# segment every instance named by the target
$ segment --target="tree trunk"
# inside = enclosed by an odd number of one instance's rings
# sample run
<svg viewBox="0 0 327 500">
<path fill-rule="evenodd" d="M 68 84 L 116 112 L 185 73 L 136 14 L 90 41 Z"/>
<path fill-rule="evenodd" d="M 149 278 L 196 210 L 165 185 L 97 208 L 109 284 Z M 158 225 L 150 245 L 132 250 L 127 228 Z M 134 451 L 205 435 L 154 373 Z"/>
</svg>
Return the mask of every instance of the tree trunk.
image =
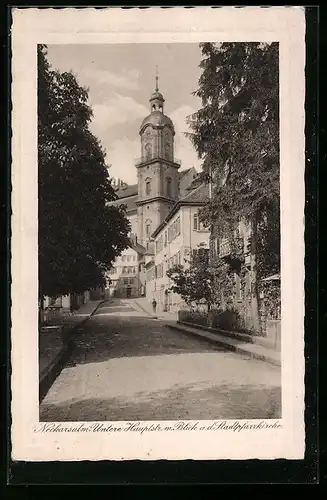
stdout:
<svg viewBox="0 0 327 500">
<path fill-rule="evenodd" d="M 252 242 L 251 246 L 252 262 L 251 269 L 252 273 L 251 280 L 252 281 L 251 288 L 251 301 L 253 328 L 260 334 L 262 334 L 262 327 L 260 317 L 260 296 L 258 279 L 257 266 L 257 230 L 259 217 L 259 213 L 257 211 L 252 218 L 252 223 L 251 238 Z"/>
</svg>

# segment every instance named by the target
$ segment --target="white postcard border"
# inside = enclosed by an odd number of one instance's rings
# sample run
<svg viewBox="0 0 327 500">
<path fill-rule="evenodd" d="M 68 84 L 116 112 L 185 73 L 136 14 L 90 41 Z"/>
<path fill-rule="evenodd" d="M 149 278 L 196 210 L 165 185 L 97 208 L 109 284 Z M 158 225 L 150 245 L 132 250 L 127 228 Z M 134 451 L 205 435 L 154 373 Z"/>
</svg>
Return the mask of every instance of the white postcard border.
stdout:
<svg viewBox="0 0 327 500">
<path fill-rule="evenodd" d="M 304 8 L 272 7 L 268 8 L 250 7 L 239 9 L 227 7 L 217 9 L 205 8 L 185 9 L 176 7 L 172 9 L 151 8 L 146 10 L 97 9 L 14 9 L 12 36 L 12 104 L 12 153 L 12 334 L 12 458 L 16 460 L 37 461 L 156 459 L 268 459 L 281 458 L 296 459 L 303 458 L 305 445 L 304 418 L 304 160 L 305 26 Z M 38 423 L 37 274 L 37 179 L 36 44 L 41 43 L 174 43 L 208 41 L 258 41 L 280 41 L 281 162 L 282 288 L 282 399 L 283 415 L 279 428 L 205 431 L 89 432 L 56 431 L 42 432 Z M 75 423 L 60 423 L 61 428 L 77 428 Z M 201 422 L 199 427 L 210 426 L 212 422 Z M 259 422 L 246 420 L 248 426 Z M 233 421 L 227 421 L 226 425 L 233 427 Z M 123 423 L 118 422 L 111 425 L 118 427 Z M 163 425 L 175 425 L 164 421 Z"/>
</svg>

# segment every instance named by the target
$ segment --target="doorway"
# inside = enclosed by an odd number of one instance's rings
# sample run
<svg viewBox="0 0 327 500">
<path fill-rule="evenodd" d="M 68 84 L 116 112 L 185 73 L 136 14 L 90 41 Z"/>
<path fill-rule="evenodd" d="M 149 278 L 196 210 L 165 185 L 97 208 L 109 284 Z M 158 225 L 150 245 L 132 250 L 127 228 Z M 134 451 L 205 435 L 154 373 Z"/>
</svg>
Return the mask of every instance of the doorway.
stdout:
<svg viewBox="0 0 327 500">
<path fill-rule="evenodd" d="M 126 297 L 129 298 L 131 297 L 131 287 L 127 287 L 126 292 Z"/>
</svg>

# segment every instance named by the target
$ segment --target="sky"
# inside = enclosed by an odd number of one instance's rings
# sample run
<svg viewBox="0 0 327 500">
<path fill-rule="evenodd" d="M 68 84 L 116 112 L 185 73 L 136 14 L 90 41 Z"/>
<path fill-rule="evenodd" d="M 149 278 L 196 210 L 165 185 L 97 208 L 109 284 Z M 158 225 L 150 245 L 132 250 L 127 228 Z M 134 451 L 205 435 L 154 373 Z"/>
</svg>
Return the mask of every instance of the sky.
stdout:
<svg viewBox="0 0 327 500">
<path fill-rule="evenodd" d="M 92 132 L 97 136 L 106 152 L 106 162 L 110 167 L 109 171 L 110 177 L 119 178 L 130 185 L 136 183 L 136 169 L 134 165 L 135 159 L 141 156 L 139 129 L 141 122 L 150 112 L 149 98 L 155 87 L 156 66 L 158 66 L 159 82 L 159 89 L 165 98 L 164 111 L 173 121 L 175 128 L 175 157 L 182 162 L 181 170 L 194 166 L 198 171 L 202 166 L 190 141 L 183 133 L 189 131 L 186 121 L 186 117 L 201 108 L 201 100 L 191 94 L 198 88 L 198 82 L 201 72 L 199 65 L 201 58 L 201 52 L 198 44 L 183 44 L 179 43 L 169 44 L 142 44 L 129 44 L 83 45 L 48 45 L 48 59 L 53 68 L 62 71 L 72 71 L 76 77 L 79 84 L 89 89 L 89 102 L 94 114 L 90 127 Z"/>
</svg>

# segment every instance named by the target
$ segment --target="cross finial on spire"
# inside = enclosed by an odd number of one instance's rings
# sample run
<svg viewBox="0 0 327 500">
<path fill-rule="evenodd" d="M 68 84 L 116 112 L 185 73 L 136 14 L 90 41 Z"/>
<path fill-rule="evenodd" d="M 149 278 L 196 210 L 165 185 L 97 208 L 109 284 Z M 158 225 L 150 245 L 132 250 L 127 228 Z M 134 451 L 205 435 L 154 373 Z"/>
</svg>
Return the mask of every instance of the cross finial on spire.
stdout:
<svg viewBox="0 0 327 500">
<path fill-rule="evenodd" d="M 158 90 L 158 67 L 156 64 L 156 87 L 155 89 L 158 93 L 159 88 Z"/>
</svg>

